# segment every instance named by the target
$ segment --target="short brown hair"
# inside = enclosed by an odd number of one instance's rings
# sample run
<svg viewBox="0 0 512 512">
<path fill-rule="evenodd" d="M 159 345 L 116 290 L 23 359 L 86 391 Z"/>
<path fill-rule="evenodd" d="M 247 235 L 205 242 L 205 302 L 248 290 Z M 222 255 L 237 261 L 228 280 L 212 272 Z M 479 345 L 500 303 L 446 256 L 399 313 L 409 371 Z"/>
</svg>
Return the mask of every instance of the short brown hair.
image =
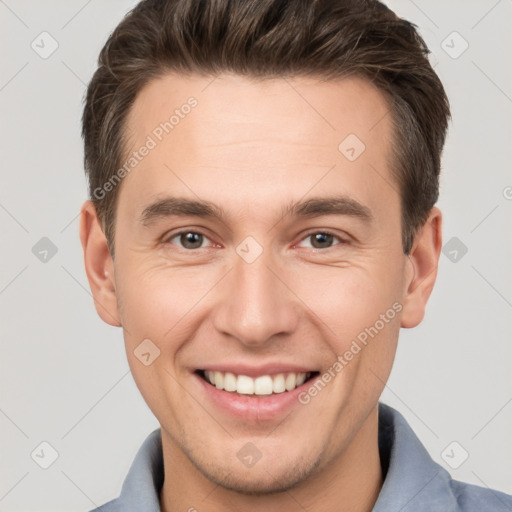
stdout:
<svg viewBox="0 0 512 512">
<path fill-rule="evenodd" d="M 84 141 L 84 163 L 89 182 L 89 194 L 98 212 L 113 258 L 115 215 L 119 186 L 98 198 L 95 192 L 112 179 L 121 164 L 126 142 L 122 136 L 127 115 L 139 92 L 148 82 L 169 72 L 194 73 L 213 76 L 225 72 L 260 78 L 304 76 L 332 79 L 354 75 L 371 81 L 384 95 L 389 105 L 393 123 L 392 161 L 391 172 L 399 187 L 402 203 L 402 242 L 404 254 L 409 254 L 416 232 L 424 223 L 438 198 L 440 162 L 450 115 L 449 102 L 441 82 L 428 61 L 429 50 L 413 24 L 399 17 L 378 0 L 143 0 L 127 14 L 109 37 L 99 56 L 97 70 L 88 86 L 82 120 L 82 134 Z"/>
</svg>

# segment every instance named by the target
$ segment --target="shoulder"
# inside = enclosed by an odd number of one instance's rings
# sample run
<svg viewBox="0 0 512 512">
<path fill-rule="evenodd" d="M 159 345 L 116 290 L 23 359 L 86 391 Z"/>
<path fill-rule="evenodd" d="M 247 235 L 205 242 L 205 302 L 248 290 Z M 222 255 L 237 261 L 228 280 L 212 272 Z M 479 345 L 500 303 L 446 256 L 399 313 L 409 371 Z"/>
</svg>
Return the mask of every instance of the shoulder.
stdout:
<svg viewBox="0 0 512 512">
<path fill-rule="evenodd" d="M 163 483 L 164 475 L 163 456 L 161 440 L 161 431 L 159 427 L 149 434 L 138 451 L 123 483 L 120 496 L 98 507 L 88 512 L 160 512 L 159 493 Z"/>
<path fill-rule="evenodd" d="M 467 483 L 455 480 L 450 480 L 450 486 L 454 496 L 460 508 L 460 512 L 481 512 L 484 510 L 487 512 L 508 512 L 512 511 L 512 495 L 507 494 L 500 491 Z"/>
<path fill-rule="evenodd" d="M 496 490 L 455 480 L 447 470 L 434 461 L 405 419 L 398 411 L 380 401 L 379 406 L 379 446 L 381 462 L 385 471 L 385 480 L 373 511 L 378 512 L 400 511 L 405 512 L 429 512 L 441 510 L 445 512 L 512 512 L 512 496 Z"/>
<path fill-rule="evenodd" d="M 121 512 L 120 503 L 120 502 L 119 498 L 116 498 L 100 506 L 89 511 L 90 512 Z"/>
</svg>

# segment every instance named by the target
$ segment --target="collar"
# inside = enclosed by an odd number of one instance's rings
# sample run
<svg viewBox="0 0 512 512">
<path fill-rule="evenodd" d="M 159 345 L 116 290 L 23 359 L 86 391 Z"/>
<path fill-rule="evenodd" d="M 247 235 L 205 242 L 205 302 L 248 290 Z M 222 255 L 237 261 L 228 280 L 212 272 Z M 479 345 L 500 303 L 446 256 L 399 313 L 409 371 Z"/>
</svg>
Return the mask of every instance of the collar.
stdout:
<svg viewBox="0 0 512 512">
<path fill-rule="evenodd" d="M 443 512 L 460 511 L 450 486 L 451 476 L 444 468 L 434 462 L 403 416 L 398 411 L 379 401 L 379 451 L 385 479 L 377 500 L 372 512 L 400 511 L 429 512 L 433 510 L 443 510 Z"/>
</svg>

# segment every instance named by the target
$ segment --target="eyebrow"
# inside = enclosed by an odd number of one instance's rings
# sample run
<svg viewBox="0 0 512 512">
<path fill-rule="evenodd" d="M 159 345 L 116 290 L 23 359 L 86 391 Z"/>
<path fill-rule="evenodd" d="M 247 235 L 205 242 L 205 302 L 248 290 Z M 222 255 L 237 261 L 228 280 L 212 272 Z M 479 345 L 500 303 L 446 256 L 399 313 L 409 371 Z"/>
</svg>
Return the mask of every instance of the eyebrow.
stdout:
<svg viewBox="0 0 512 512">
<path fill-rule="evenodd" d="M 324 215 L 341 215 L 358 218 L 369 223 L 374 219 L 370 209 L 366 206 L 347 196 L 337 196 L 335 197 L 319 197 L 297 202 L 292 202 L 282 210 L 282 217 L 291 216 L 302 218 L 312 218 Z M 194 200 L 169 196 L 155 201 L 144 209 L 140 216 L 140 222 L 146 227 L 161 219 L 174 216 L 194 216 L 204 218 L 215 218 L 226 224 L 227 216 L 221 208 L 211 202 L 203 200 Z"/>
</svg>

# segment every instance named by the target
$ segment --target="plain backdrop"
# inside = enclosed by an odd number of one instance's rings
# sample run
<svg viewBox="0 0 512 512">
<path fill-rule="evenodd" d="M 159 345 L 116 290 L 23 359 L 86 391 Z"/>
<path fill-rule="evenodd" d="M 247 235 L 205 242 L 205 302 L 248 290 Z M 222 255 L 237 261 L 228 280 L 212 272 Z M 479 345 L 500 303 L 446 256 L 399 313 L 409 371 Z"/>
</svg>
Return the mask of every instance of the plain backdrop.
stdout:
<svg viewBox="0 0 512 512">
<path fill-rule="evenodd" d="M 2 59 L 0 63 L 1 176 L 0 207 L 2 242 L 0 273 L 1 343 L 0 364 L 0 511 L 86 511 L 117 496 L 134 455 L 147 435 L 158 425 L 136 388 L 127 365 L 121 330 L 104 324 L 96 314 L 86 278 L 78 232 L 78 212 L 87 195 L 80 128 L 83 94 L 96 66 L 96 58 L 109 33 L 136 2 L 125 0 L 70 0 L 64 1 L 0 0 Z M 512 203 L 512 68 L 510 64 L 512 0 L 447 1 L 393 0 L 388 3 L 398 14 L 417 24 L 432 52 L 432 62 L 448 93 L 453 117 L 443 157 L 440 206 L 444 214 L 444 252 L 441 256 L 438 280 L 422 324 L 417 329 L 402 331 L 395 365 L 381 400 L 401 411 L 434 459 L 450 471 L 454 478 L 512 493 L 512 352 L 511 221 Z M 469 457 L 455 470 L 442 455 L 448 446 L 457 460 Z M 46 470 L 39 466 L 52 460 L 57 458 Z"/>
</svg>

